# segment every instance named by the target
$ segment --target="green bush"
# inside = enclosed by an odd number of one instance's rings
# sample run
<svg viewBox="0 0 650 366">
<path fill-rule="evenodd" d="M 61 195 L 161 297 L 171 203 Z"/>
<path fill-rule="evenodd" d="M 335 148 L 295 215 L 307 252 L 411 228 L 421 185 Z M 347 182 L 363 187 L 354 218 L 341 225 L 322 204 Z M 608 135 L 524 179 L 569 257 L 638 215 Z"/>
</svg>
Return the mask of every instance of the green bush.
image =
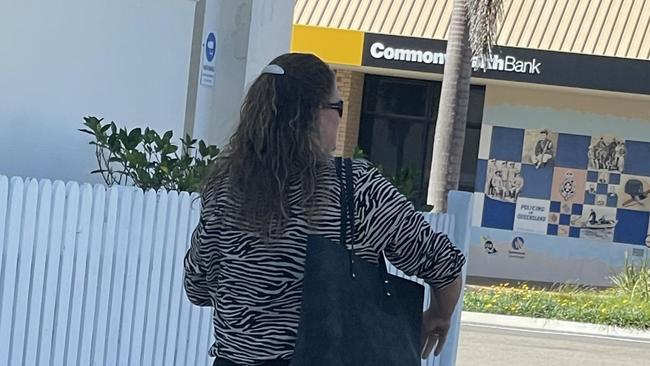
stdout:
<svg viewBox="0 0 650 366">
<path fill-rule="evenodd" d="M 650 303 L 641 299 L 624 296 L 616 289 L 599 290 L 593 289 L 567 286 L 559 287 L 549 290 L 529 288 L 526 284 L 515 288 L 511 287 L 507 284 L 486 288 L 470 288 L 466 291 L 463 304 L 464 310 L 469 311 L 562 320 L 646 329 L 650 329 Z"/>
<path fill-rule="evenodd" d="M 95 146 L 95 154 L 99 168 L 90 173 L 101 175 L 107 185 L 123 184 L 132 184 L 143 189 L 161 189 L 195 192 L 200 190 L 202 183 L 209 172 L 210 163 L 215 160 L 220 151 L 215 145 L 210 145 L 187 136 L 181 139 L 181 146 L 172 143 L 173 131 L 167 131 L 162 136 L 153 129 L 147 128 L 143 131 L 140 127 L 129 130 L 125 128 L 118 128 L 114 122 L 104 124 L 103 120 L 92 116 L 84 118 L 84 128 L 78 130 L 91 135 L 95 138 L 88 143 Z"/>
</svg>

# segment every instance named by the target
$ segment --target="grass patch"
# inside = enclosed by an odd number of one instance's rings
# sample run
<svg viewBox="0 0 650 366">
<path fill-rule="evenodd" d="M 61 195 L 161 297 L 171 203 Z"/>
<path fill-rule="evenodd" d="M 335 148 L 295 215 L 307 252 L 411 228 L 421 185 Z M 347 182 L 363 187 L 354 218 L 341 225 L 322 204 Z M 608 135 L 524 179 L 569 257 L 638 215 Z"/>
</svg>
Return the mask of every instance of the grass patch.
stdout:
<svg viewBox="0 0 650 366">
<path fill-rule="evenodd" d="M 617 288 L 602 290 L 567 286 L 563 286 L 548 290 L 531 288 L 526 284 L 511 288 L 507 283 L 496 286 L 476 288 L 468 288 L 465 293 L 464 302 L 464 310 L 469 311 L 543 318 L 609 325 L 650 330 L 650 303 L 644 295 L 640 294 L 639 286 L 631 286 L 636 290 L 631 293 L 622 288 Z"/>
<path fill-rule="evenodd" d="M 620 292 L 632 298 L 639 299 L 646 302 L 650 302 L 650 262 L 646 259 L 637 264 L 632 263 L 626 255 L 624 271 L 610 278 Z"/>
</svg>

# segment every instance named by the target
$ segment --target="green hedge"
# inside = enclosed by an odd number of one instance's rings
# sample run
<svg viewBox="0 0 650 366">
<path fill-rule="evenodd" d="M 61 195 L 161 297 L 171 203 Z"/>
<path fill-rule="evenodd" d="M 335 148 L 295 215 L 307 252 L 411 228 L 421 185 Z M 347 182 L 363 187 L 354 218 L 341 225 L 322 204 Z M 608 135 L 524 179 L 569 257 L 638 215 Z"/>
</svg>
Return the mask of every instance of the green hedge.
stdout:
<svg viewBox="0 0 650 366">
<path fill-rule="evenodd" d="M 464 299 L 464 310 L 469 311 L 553 319 L 644 329 L 650 329 L 650 302 L 639 296 L 633 296 L 619 289 L 598 290 L 570 287 L 559 288 L 548 290 L 530 288 L 525 284 L 515 288 L 505 284 L 489 287 L 467 288 Z"/>
</svg>

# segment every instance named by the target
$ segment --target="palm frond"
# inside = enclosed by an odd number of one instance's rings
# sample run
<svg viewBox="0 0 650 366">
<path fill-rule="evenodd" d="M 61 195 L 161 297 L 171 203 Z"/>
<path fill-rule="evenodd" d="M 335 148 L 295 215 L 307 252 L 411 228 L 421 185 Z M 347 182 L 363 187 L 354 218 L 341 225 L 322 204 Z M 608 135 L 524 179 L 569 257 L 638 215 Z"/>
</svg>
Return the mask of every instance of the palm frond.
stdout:
<svg viewBox="0 0 650 366">
<path fill-rule="evenodd" d="M 498 23 L 502 20 L 503 6 L 503 0 L 466 0 L 468 22 L 469 24 L 469 40 L 472 51 L 472 55 L 476 57 L 481 57 L 485 60 L 490 60 L 492 56 L 493 46 L 496 46 L 497 28 Z"/>
</svg>

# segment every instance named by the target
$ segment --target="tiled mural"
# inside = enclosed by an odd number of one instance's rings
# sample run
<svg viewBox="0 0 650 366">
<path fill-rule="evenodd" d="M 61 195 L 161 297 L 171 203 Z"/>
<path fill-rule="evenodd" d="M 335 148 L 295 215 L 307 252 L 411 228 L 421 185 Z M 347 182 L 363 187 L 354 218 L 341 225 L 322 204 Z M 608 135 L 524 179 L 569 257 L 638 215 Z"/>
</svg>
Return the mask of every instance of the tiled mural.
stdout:
<svg viewBox="0 0 650 366">
<path fill-rule="evenodd" d="M 611 135 L 590 136 L 562 133 L 546 129 L 523 129 L 484 125 L 481 150 L 475 191 L 484 194 L 479 226 L 492 228 L 559 236 L 650 246 L 650 142 L 627 140 Z"/>
</svg>

